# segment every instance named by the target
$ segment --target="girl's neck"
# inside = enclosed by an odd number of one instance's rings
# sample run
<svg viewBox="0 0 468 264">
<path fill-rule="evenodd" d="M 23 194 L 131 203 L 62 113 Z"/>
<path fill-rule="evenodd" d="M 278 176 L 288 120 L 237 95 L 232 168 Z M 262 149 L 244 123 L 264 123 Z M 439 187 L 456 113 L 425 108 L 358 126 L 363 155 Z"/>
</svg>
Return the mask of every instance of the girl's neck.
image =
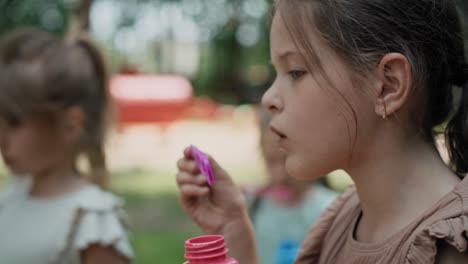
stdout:
<svg viewBox="0 0 468 264">
<path fill-rule="evenodd" d="M 416 219 L 445 195 L 451 191 L 460 180 L 444 163 L 440 157 L 435 147 L 422 140 L 415 140 L 405 139 L 398 141 L 389 137 L 371 145 L 366 151 L 365 158 L 366 162 L 349 168 L 348 171 L 355 182 L 363 214 L 356 234 L 359 239 L 368 242 L 382 241 L 403 228 Z"/>
<path fill-rule="evenodd" d="M 58 166 L 32 176 L 32 183 L 31 188 L 29 193 L 31 197 L 42 198 L 51 198 L 63 195 L 67 193 L 72 192 L 84 186 L 85 182 L 74 167 L 75 166 Z"/>
</svg>

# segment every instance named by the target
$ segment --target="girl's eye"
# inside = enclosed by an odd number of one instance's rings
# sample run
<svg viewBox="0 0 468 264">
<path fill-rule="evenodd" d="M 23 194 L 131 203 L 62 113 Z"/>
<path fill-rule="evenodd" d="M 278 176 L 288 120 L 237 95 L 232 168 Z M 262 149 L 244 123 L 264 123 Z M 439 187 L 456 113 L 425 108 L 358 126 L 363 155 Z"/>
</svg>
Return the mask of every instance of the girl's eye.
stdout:
<svg viewBox="0 0 468 264">
<path fill-rule="evenodd" d="M 1 122 L 1 126 L 10 128 L 17 128 L 21 125 L 21 121 L 20 119 L 16 117 L 11 116 L 4 119 L 3 118 Z"/>
<path fill-rule="evenodd" d="M 304 76 L 306 73 L 306 71 L 296 70 L 292 70 L 288 72 L 288 73 L 291 77 L 293 80 L 297 80 Z"/>
<path fill-rule="evenodd" d="M 16 128 L 20 126 L 21 125 L 21 121 L 17 118 L 11 118 L 9 119 L 8 120 L 8 125 L 12 128 Z"/>
</svg>

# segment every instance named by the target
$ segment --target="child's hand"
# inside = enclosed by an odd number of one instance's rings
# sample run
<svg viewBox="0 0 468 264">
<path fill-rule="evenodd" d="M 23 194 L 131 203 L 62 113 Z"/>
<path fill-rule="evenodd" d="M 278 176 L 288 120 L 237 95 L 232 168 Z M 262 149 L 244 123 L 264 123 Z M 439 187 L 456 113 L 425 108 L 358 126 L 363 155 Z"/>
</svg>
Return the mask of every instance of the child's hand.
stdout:
<svg viewBox="0 0 468 264">
<path fill-rule="evenodd" d="M 234 183 L 228 174 L 209 156 L 209 161 L 212 168 L 215 180 L 213 185 L 209 187 L 205 176 L 201 174 L 194 160 L 191 148 L 187 148 L 184 152 L 184 157 L 178 161 L 178 166 L 177 181 L 180 191 L 180 202 L 184 210 L 201 229 L 210 234 L 218 234 L 226 232 L 225 227 L 232 223 L 245 217 L 246 209 L 244 197 L 240 190 Z"/>
<path fill-rule="evenodd" d="M 194 160 L 191 148 L 187 148 L 184 152 L 184 157 L 178 163 L 179 171 L 177 175 L 177 181 L 180 191 L 180 202 L 185 212 L 192 218 L 195 223 L 207 233 L 212 234 L 221 234 L 225 236 L 225 239 L 230 249 L 230 255 L 234 257 L 241 263 L 258 264 L 259 262 L 256 252 L 256 247 L 254 233 L 252 224 L 249 218 L 243 195 L 227 173 L 209 156 L 209 160 L 214 176 L 214 184 L 209 187 L 206 177 L 202 175 Z"/>
</svg>

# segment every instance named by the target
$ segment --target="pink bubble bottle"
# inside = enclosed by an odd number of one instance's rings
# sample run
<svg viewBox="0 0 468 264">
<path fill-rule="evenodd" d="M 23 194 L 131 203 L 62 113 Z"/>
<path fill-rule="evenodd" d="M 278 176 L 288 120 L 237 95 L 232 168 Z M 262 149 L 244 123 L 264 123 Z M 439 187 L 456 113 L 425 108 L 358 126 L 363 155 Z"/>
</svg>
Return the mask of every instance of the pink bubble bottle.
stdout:
<svg viewBox="0 0 468 264">
<path fill-rule="evenodd" d="M 185 242 L 185 257 L 188 261 L 183 264 L 239 264 L 238 261 L 233 258 L 227 256 L 229 250 L 226 246 L 223 236 L 219 235 L 209 235 L 205 236 L 202 236 L 189 239 Z"/>
</svg>

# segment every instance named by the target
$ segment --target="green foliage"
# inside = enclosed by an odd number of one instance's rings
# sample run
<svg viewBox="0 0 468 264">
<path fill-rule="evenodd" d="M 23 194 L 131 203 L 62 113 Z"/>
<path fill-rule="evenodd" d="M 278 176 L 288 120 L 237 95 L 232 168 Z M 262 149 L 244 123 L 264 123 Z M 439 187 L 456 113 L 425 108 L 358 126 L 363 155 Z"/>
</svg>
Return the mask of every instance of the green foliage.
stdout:
<svg viewBox="0 0 468 264">
<path fill-rule="evenodd" d="M 109 52 L 112 63 L 111 68 L 117 70 L 127 61 L 124 54 L 116 49 L 117 40 L 115 36 L 120 32 L 131 30 L 139 20 L 142 7 L 153 8 L 157 10 L 170 6 L 184 9 L 183 15 L 197 24 L 203 35 L 207 36 L 201 43 L 201 57 L 197 72 L 192 78 L 196 94 L 211 97 L 221 102 L 238 104 L 245 103 L 257 102 L 264 90 L 268 87 L 273 75 L 269 63 L 269 57 L 268 36 L 270 12 L 263 10 L 264 14 L 254 16 L 246 11 L 246 4 L 266 3 L 262 0 L 128 0 L 94 0 L 94 4 L 104 1 L 112 1 L 121 7 L 112 38 L 102 42 Z M 45 30 L 62 34 L 66 31 L 71 14 L 79 7 L 80 0 L 0 0 L 0 35 L 20 27 L 38 27 Z M 257 41 L 248 45 L 239 41 L 239 32 L 247 25 L 254 28 L 258 35 Z M 194 12 L 190 7 L 199 4 L 201 12 Z M 143 58 L 149 60 L 162 60 L 157 57 L 150 56 Z M 178 27 L 169 30 L 185 30 Z M 264 9 L 269 10 L 268 6 L 264 4 Z M 250 35 L 248 31 L 243 34 Z"/>
<path fill-rule="evenodd" d="M 135 263 L 138 264 L 171 263 L 178 263 L 182 264 L 184 261 L 184 241 L 189 238 L 196 235 L 179 232 L 175 230 L 171 231 L 154 231 L 136 232 L 133 237 L 132 244 L 136 256 Z"/>
<path fill-rule="evenodd" d="M 111 1 L 122 7 L 119 13 L 119 17 L 115 24 L 115 31 L 112 38 L 102 43 L 110 50 L 112 62 L 117 65 L 112 65 L 112 69 L 118 70 L 121 65 L 126 63 L 126 56 L 123 52 L 116 49 L 117 40 L 114 36 L 123 31 L 132 31 L 133 27 L 139 20 L 141 12 L 147 7 L 161 10 L 165 7 L 176 7 L 182 9 L 184 18 L 192 21 L 197 24 L 201 35 L 205 36 L 200 45 L 201 54 L 197 72 L 191 78 L 194 84 L 196 94 L 211 97 L 221 102 L 237 104 L 257 102 L 263 92 L 270 84 L 274 75 L 269 62 L 269 47 L 268 42 L 272 0 L 121 0 L 94 0 L 94 4 L 104 1 Z M 0 35 L 5 32 L 19 27 L 30 26 L 36 26 L 52 32 L 63 33 L 66 29 L 72 10 L 76 10 L 81 0 L 0 0 Z M 247 25 L 259 34 L 254 43 L 246 44 L 239 40 L 239 35 L 253 35 L 250 31 L 243 31 Z M 462 0 L 455 0 L 460 8 L 466 25 L 468 22 L 468 1 Z M 260 3 L 266 3 L 267 8 L 259 15 L 254 15 L 249 11 L 251 6 Z M 155 64 L 161 64 L 162 57 L 153 52 L 148 53 L 142 60 L 159 61 Z M 176 31 L 183 31 L 184 27 L 174 26 L 169 28 L 168 39 Z M 131 62 L 136 64 L 144 62 L 138 60 Z M 148 44 L 155 49 L 156 44 Z M 170 56 L 164 60 L 171 60 Z"/>
<path fill-rule="evenodd" d="M 38 27 L 50 32 L 61 33 L 65 32 L 69 17 L 70 7 L 71 9 L 75 1 L 49 0 L 45 1 L 39 0 L 0 0 L 0 35 L 20 27 Z"/>
</svg>

